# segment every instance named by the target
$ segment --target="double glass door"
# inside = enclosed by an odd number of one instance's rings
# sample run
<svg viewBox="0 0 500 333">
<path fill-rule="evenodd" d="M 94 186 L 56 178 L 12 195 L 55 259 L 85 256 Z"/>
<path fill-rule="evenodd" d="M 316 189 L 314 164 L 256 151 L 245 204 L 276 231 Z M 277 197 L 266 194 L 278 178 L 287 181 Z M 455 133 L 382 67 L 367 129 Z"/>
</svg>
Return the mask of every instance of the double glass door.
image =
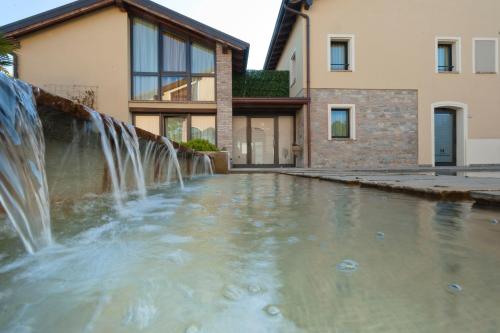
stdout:
<svg viewBox="0 0 500 333">
<path fill-rule="evenodd" d="M 295 161 L 292 149 L 294 143 L 295 131 L 295 125 L 294 116 L 269 116 L 265 117 L 251 116 L 233 116 L 233 164 L 236 166 L 293 166 Z"/>
</svg>

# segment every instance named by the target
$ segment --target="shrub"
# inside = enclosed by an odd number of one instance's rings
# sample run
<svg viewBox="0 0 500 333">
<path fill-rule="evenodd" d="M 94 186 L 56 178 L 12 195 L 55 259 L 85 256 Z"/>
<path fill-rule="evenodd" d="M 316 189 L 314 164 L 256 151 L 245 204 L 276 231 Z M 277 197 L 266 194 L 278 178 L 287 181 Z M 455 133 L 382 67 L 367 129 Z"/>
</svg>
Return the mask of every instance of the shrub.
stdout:
<svg viewBox="0 0 500 333">
<path fill-rule="evenodd" d="M 289 97 L 289 71 L 252 70 L 249 70 L 242 74 L 235 73 L 233 76 L 233 97 Z"/>
<path fill-rule="evenodd" d="M 218 148 L 207 140 L 203 139 L 193 139 L 184 144 L 183 142 L 183 145 L 191 149 L 198 151 L 218 151 Z"/>
</svg>

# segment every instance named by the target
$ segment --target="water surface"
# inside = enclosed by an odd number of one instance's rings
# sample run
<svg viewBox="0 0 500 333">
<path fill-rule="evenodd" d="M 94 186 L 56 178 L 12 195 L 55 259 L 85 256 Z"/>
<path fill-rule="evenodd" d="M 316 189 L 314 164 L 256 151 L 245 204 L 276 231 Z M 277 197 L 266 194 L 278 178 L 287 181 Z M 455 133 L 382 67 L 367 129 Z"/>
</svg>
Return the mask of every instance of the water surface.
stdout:
<svg viewBox="0 0 500 333">
<path fill-rule="evenodd" d="M 411 196 L 282 175 L 232 175 L 209 178 L 199 178 L 189 183 L 183 191 L 175 187 L 150 188 L 145 200 L 130 197 L 120 214 L 114 212 L 112 196 L 90 196 L 76 205 L 60 204 L 52 208 L 55 245 L 32 255 L 26 255 L 21 244 L 2 222 L 0 245 L 0 331 L 9 332 L 285 332 L 500 332 L 500 224 L 495 225 L 490 222 L 500 217 L 500 212 L 473 208 L 471 203 L 429 201 Z"/>
</svg>

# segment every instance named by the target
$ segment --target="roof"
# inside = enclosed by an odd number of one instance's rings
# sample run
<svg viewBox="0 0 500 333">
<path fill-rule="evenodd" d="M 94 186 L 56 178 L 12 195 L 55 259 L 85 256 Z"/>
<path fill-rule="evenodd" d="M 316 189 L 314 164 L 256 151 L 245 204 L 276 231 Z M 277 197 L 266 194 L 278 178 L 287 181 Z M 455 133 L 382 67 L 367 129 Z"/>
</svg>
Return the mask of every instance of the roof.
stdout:
<svg viewBox="0 0 500 333">
<path fill-rule="evenodd" d="M 246 42 L 206 25 L 202 23 L 149 0 L 78 0 L 73 2 L 53 9 L 9 24 L 0 27 L 0 31 L 4 33 L 7 37 L 18 38 L 28 34 L 103 8 L 111 6 L 117 6 L 125 10 L 138 10 L 178 25 L 184 28 L 225 45 L 233 50 L 233 65 L 237 71 L 245 71 L 248 59 L 250 45 Z"/>
<path fill-rule="evenodd" d="M 269 70 L 275 70 L 292 30 L 297 18 L 295 14 L 285 10 L 285 6 L 300 11 L 303 4 L 307 10 L 312 4 L 314 0 L 282 0 L 282 4 L 277 19 L 265 62 L 264 69 Z"/>
</svg>

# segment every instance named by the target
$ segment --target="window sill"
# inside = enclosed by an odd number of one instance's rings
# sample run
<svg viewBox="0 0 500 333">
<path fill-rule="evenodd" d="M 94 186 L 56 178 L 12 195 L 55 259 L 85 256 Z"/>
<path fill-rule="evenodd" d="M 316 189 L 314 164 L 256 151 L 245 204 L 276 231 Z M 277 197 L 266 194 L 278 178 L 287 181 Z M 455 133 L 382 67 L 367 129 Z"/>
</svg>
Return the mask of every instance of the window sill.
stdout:
<svg viewBox="0 0 500 333">
<path fill-rule="evenodd" d="M 351 138 L 330 138 L 329 141 L 333 141 L 346 142 L 354 141 L 357 139 Z"/>
<path fill-rule="evenodd" d="M 473 74 L 480 75 L 496 75 L 499 73 L 497 72 L 476 72 Z"/>
<path fill-rule="evenodd" d="M 444 72 L 438 72 L 438 74 L 446 74 L 444 75 L 449 74 L 460 74 L 460 72 L 456 71 L 446 71 Z"/>
<path fill-rule="evenodd" d="M 331 73 L 351 73 L 354 71 L 352 70 L 330 70 Z"/>
</svg>

